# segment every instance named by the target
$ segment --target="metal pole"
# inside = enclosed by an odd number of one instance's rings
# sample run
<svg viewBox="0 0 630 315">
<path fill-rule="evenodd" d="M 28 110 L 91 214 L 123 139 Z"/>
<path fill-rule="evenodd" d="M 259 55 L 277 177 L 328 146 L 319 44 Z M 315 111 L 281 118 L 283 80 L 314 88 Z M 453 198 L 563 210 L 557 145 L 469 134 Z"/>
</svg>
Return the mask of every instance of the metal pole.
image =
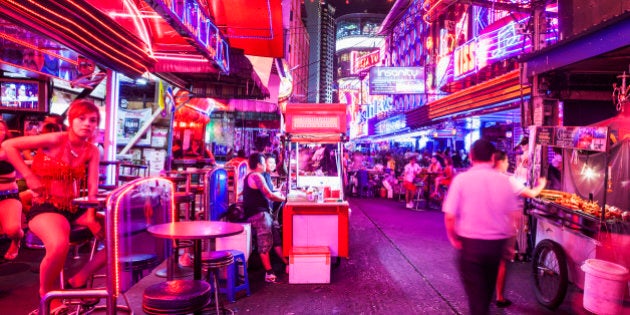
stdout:
<svg viewBox="0 0 630 315">
<path fill-rule="evenodd" d="M 106 89 L 106 106 L 105 125 L 104 144 L 103 142 L 104 150 L 104 160 L 109 161 L 116 161 L 116 150 L 117 146 L 116 137 L 118 105 L 120 88 L 119 75 L 115 72 L 111 70 L 107 70 Z M 107 185 L 118 185 L 114 181 L 116 175 L 117 167 L 112 168 L 107 165 Z"/>
</svg>

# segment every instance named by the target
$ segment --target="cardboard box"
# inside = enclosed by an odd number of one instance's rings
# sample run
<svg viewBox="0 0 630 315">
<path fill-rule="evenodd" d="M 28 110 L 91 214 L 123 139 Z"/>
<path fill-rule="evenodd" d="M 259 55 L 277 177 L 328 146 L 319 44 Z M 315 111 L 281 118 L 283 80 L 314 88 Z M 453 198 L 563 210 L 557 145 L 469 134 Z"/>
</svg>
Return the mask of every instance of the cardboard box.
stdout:
<svg viewBox="0 0 630 315">
<path fill-rule="evenodd" d="M 247 262 L 252 250 L 251 241 L 251 223 L 237 223 L 243 225 L 244 229 L 242 233 L 235 235 L 216 239 L 216 250 L 238 250 L 243 252 Z"/>
<path fill-rule="evenodd" d="M 324 246 L 316 246 L 314 247 L 293 247 L 292 253 L 289 257 L 289 283 L 293 284 L 316 283 L 330 283 L 331 260 L 330 249 Z"/>
</svg>

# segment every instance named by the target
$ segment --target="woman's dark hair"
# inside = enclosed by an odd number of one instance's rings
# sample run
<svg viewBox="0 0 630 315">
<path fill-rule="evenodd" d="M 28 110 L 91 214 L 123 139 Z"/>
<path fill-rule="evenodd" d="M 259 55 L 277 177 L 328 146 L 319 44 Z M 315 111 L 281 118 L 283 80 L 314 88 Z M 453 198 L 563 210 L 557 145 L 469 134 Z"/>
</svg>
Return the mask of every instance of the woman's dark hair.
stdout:
<svg viewBox="0 0 630 315">
<path fill-rule="evenodd" d="M 246 157 L 245 150 L 243 149 L 239 149 L 237 152 L 237 157 L 241 158 L 245 158 Z"/>
<path fill-rule="evenodd" d="M 63 131 L 61 129 L 61 126 L 55 123 L 49 122 L 50 123 L 45 123 L 42 127 L 41 133 L 50 133 Z"/>
</svg>

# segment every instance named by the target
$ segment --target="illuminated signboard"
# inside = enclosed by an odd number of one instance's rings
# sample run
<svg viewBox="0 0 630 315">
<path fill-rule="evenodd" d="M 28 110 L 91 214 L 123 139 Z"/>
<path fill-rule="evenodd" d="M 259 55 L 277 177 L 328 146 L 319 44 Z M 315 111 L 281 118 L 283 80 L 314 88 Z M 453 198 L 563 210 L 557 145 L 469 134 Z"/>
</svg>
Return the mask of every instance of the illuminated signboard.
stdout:
<svg viewBox="0 0 630 315">
<path fill-rule="evenodd" d="M 225 72 L 229 72 L 229 47 L 226 41 L 222 37 L 218 29 L 214 24 L 211 19 L 200 6 L 197 0 L 148 0 L 147 2 L 152 5 L 155 11 L 159 13 L 182 36 L 199 48 L 205 57 L 216 62 L 217 65 Z"/>
<path fill-rule="evenodd" d="M 472 40 L 456 48 L 454 52 L 454 74 L 456 78 L 464 74 L 476 71 L 477 61 L 476 52 L 477 44 L 477 40 Z"/>
<path fill-rule="evenodd" d="M 425 92 L 425 69 L 422 67 L 374 67 L 370 68 L 369 86 L 370 95 L 395 94 L 420 94 Z"/>
<path fill-rule="evenodd" d="M 401 130 L 406 127 L 406 120 L 405 115 L 398 115 L 386 119 L 375 124 L 375 134 L 379 135 L 383 134 L 387 134 Z"/>
<path fill-rule="evenodd" d="M 346 133 L 346 104 L 298 104 L 292 103 L 287 105 L 286 110 L 286 120 L 285 131 L 288 133 L 302 133 L 306 134 L 313 133 Z"/>
<path fill-rule="evenodd" d="M 499 20 L 483 30 L 481 34 L 476 38 L 471 40 L 456 48 L 453 55 L 454 61 L 454 79 L 457 80 L 484 68 L 488 65 L 515 55 L 531 52 L 531 39 L 519 30 L 522 26 L 527 24 L 528 17 L 518 15 L 519 19 L 515 21 L 511 15 Z"/>
<path fill-rule="evenodd" d="M 352 54 L 351 73 L 356 74 L 368 69 L 379 64 L 380 62 L 380 49 L 362 56 L 358 56 L 357 52 L 353 51 Z"/>
</svg>

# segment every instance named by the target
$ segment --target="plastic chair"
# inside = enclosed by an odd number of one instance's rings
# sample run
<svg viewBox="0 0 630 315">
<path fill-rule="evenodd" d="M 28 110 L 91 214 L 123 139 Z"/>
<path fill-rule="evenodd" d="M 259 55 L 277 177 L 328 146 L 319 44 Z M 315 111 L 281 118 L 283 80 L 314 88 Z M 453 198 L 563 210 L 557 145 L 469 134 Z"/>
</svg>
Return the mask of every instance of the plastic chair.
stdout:
<svg viewBox="0 0 630 315">
<path fill-rule="evenodd" d="M 236 301 L 235 296 L 238 291 L 245 290 L 247 296 L 251 296 L 251 292 L 249 284 L 247 269 L 247 263 L 245 259 L 245 255 L 242 251 L 234 250 L 227 250 L 232 254 L 234 258 L 234 263 L 227 266 L 226 279 L 226 286 L 222 288 L 219 288 L 219 292 L 226 295 L 228 301 L 232 302 L 232 303 Z M 243 279 L 240 279 L 240 274 L 239 270 L 242 265 L 243 271 Z"/>
<path fill-rule="evenodd" d="M 372 185 L 370 182 L 369 178 L 369 174 L 367 170 L 361 170 L 357 171 L 357 192 L 359 197 L 369 197 L 373 195 L 372 189 Z"/>
</svg>

